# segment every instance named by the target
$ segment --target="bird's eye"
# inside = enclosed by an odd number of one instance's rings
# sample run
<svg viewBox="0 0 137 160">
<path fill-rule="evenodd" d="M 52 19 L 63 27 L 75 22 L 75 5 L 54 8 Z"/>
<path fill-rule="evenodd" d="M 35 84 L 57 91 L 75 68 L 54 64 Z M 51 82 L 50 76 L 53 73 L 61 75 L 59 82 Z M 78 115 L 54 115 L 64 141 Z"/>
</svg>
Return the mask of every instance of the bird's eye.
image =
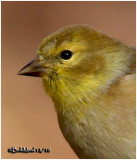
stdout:
<svg viewBox="0 0 137 160">
<path fill-rule="evenodd" d="M 65 51 L 62 51 L 60 56 L 61 56 L 62 59 L 67 60 L 71 58 L 72 56 L 72 52 L 68 50 L 63 50 Z"/>
</svg>

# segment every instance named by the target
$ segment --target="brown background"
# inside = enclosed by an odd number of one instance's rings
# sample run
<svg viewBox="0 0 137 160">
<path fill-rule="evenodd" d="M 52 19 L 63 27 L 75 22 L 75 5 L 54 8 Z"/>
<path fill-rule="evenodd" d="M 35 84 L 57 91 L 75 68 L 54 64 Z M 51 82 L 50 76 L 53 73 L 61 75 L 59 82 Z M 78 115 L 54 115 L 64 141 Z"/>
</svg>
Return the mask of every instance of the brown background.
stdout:
<svg viewBox="0 0 137 160">
<path fill-rule="evenodd" d="M 35 57 L 35 54 L 37 47 L 42 39 L 49 34 L 63 26 L 74 24 L 88 24 L 99 30 L 112 35 L 114 37 L 119 39 L 127 44 L 135 46 L 135 2 L 2 2 L 2 153 L 2 158 L 34 158 L 38 159 L 47 158 L 77 158 L 62 135 L 58 125 L 57 118 L 52 101 L 45 93 L 40 79 L 37 78 L 18 76 L 17 73 L 22 67 Z M 23 154 L 19 153 L 13 154 L 8 153 L 7 149 L 12 146 L 21 147 L 49 147 L 53 150 L 48 154 L 41 153 L 43 154 Z"/>
</svg>

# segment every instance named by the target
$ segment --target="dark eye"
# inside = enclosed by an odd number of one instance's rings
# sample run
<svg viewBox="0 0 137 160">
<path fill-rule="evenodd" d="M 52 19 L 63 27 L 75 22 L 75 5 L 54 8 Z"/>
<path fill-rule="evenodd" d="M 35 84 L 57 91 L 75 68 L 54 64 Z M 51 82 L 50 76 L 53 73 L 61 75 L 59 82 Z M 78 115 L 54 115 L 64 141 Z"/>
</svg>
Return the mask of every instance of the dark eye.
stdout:
<svg viewBox="0 0 137 160">
<path fill-rule="evenodd" d="M 67 60 L 71 58 L 72 56 L 72 52 L 68 50 L 63 50 L 65 51 L 62 51 L 60 56 L 61 56 L 62 59 Z"/>
</svg>

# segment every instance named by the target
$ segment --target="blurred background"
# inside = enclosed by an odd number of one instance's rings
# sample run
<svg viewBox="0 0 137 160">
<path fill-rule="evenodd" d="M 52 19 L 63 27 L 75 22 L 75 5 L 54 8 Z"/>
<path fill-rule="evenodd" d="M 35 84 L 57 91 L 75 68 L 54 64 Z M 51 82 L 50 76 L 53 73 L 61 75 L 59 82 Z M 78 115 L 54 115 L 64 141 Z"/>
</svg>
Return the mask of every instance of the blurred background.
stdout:
<svg viewBox="0 0 137 160">
<path fill-rule="evenodd" d="M 135 15 L 136 11 L 136 1 L 124 2 L 93 2 L 95 1 L 87 2 L 39 2 L 26 1 L 22 2 L 2 2 L 2 113 L 2 134 L 1 151 L 2 159 L 16 158 L 17 159 L 24 158 L 22 159 L 28 158 L 35 159 L 60 158 L 75 159 L 77 157 L 65 140 L 58 126 L 57 117 L 52 101 L 44 91 L 40 78 L 35 78 L 22 76 L 18 76 L 17 73 L 22 67 L 35 57 L 37 47 L 43 38 L 63 26 L 75 24 L 87 24 L 118 39 L 130 45 L 135 46 L 136 19 Z M 27 147 L 31 149 L 33 147 L 38 148 L 51 148 L 51 153 L 45 154 L 34 153 L 23 154 L 19 153 L 13 154 L 6 152 L 9 147 Z"/>
</svg>

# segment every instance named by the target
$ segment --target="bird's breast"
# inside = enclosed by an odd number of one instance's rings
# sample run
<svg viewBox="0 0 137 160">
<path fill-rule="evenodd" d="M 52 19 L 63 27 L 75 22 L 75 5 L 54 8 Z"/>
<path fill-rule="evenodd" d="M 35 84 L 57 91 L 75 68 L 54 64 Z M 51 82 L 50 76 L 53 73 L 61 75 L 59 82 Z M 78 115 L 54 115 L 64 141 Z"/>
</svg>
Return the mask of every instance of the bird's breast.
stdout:
<svg viewBox="0 0 137 160">
<path fill-rule="evenodd" d="M 109 110 L 105 112 L 102 111 L 97 109 L 99 107 L 95 106 L 90 106 L 90 108 L 85 106 L 80 106 L 84 108 L 84 109 L 81 114 L 81 112 L 77 109 L 78 110 L 72 110 L 69 112 L 64 112 L 58 113 L 58 119 L 61 130 L 64 136 L 72 148 L 78 156 L 80 158 L 128 158 L 133 157 L 133 149 L 131 152 L 131 140 L 127 138 L 128 136 L 123 137 L 122 128 L 120 132 L 118 127 L 115 123 L 113 118 L 111 121 L 111 113 Z"/>
</svg>

